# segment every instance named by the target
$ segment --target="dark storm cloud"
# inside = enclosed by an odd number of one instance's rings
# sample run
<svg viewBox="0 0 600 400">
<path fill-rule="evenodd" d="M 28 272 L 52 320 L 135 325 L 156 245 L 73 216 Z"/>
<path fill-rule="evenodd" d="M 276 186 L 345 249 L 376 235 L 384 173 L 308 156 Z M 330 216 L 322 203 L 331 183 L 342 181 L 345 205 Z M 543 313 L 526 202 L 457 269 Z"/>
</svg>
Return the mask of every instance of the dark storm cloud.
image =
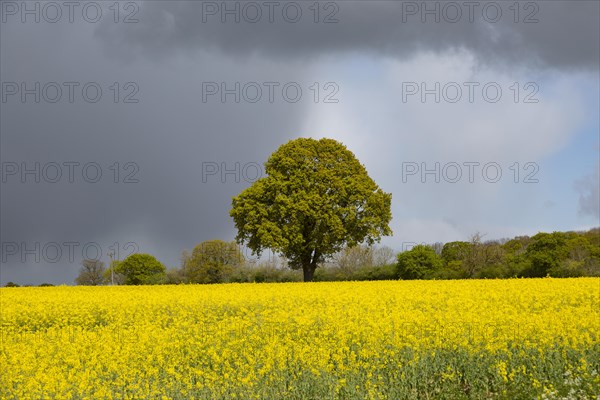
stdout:
<svg viewBox="0 0 600 400">
<path fill-rule="evenodd" d="M 515 3 L 506 1 L 486 2 L 449 2 L 355 1 L 321 2 L 317 15 L 313 2 L 203 2 L 199 1 L 173 2 L 152 1 L 143 3 L 138 13 L 141 23 L 116 25 L 108 22 L 103 23 L 96 32 L 105 42 L 106 48 L 110 53 L 130 58 L 135 54 L 158 57 L 192 49 L 216 49 L 234 56 L 257 54 L 276 59 L 302 59 L 345 52 L 363 52 L 402 58 L 419 51 L 439 52 L 451 49 L 465 49 L 475 54 L 482 63 L 514 64 L 556 68 L 597 69 L 599 61 L 599 3 L 595 1 L 544 1 Z M 328 18 L 334 23 L 323 23 Z M 300 9 L 302 17 L 296 17 Z"/>
<path fill-rule="evenodd" d="M 230 199 L 254 179 L 253 168 L 244 168 L 246 163 L 260 164 L 281 143 L 299 134 L 307 102 L 289 103 L 283 101 L 235 104 L 231 96 L 225 105 L 217 100 L 203 103 L 201 91 L 203 81 L 302 81 L 304 72 L 291 68 L 278 72 L 279 68 L 259 63 L 253 68 L 236 65 L 217 56 L 198 55 L 190 59 L 149 63 L 141 61 L 124 64 L 106 59 L 89 25 L 2 24 L 2 82 L 25 83 L 30 90 L 36 83 L 57 82 L 65 90 L 62 100 L 52 104 L 42 97 L 38 104 L 30 93 L 22 103 L 20 95 L 12 95 L 2 104 L 0 121 L 2 166 L 7 175 L 1 189 L 1 241 L 18 244 L 17 255 L 12 247 L 3 249 L 1 280 L 38 284 L 45 281 L 53 283 L 72 283 L 82 257 L 82 246 L 90 243 L 99 244 L 104 262 L 111 245 L 117 242 L 123 256 L 127 254 L 126 243 L 133 242 L 144 252 L 152 253 L 170 267 L 177 266 L 180 253 L 204 240 L 217 238 L 232 240 L 234 233 L 229 215 Z M 93 103 L 82 99 L 81 87 L 91 81 L 103 90 L 100 101 Z M 139 103 L 122 103 L 124 85 L 131 81 L 140 89 L 134 97 Z M 202 176 L 205 163 L 232 171 L 222 177 L 220 172 Z M 52 246 L 42 249 L 49 243 L 59 243 L 64 253 L 57 262 L 46 262 L 55 256 Z M 97 162 L 103 177 L 95 183 L 96 167 L 83 176 L 83 165 Z M 74 103 L 69 102 L 64 82 L 77 82 Z M 66 242 L 78 242 L 74 262 L 68 258 Z M 113 82 L 119 83 L 121 101 L 114 103 Z M 62 178 L 54 184 L 55 170 L 51 163 L 61 166 Z M 26 174 L 22 183 L 22 162 L 28 170 L 38 170 L 39 184 L 35 173 Z M 65 163 L 72 163 L 74 172 L 73 182 L 69 182 L 69 170 Z M 115 183 L 115 162 L 119 162 L 119 182 Z M 137 183 L 122 182 L 129 173 Z M 4 169 L 16 166 L 19 170 L 14 175 Z M 33 249 L 35 254 L 26 254 L 23 263 L 20 254 Z"/>
</svg>

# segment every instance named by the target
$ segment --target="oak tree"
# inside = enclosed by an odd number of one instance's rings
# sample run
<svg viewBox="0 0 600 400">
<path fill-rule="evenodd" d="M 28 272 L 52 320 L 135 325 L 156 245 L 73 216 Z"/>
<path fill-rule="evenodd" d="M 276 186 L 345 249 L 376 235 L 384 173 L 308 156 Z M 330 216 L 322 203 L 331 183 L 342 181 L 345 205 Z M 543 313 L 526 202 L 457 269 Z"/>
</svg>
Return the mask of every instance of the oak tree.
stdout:
<svg viewBox="0 0 600 400">
<path fill-rule="evenodd" d="M 270 249 L 286 258 L 290 267 L 294 269 L 303 269 L 304 281 L 311 281 L 315 270 L 319 265 L 347 246 L 351 247 L 363 243 L 372 244 L 379 241 L 381 236 L 393 233 L 388 225 L 391 220 L 391 194 L 384 192 L 369 176 L 365 168 L 343 144 L 331 139 L 300 138 L 286 143 L 273 153 L 265 164 L 265 176 L 259 179 L 233 199 L 230 213 L 238 230 L 236 240 L 247 245 L 258 256 L 265 249 Z"/>
</svg>

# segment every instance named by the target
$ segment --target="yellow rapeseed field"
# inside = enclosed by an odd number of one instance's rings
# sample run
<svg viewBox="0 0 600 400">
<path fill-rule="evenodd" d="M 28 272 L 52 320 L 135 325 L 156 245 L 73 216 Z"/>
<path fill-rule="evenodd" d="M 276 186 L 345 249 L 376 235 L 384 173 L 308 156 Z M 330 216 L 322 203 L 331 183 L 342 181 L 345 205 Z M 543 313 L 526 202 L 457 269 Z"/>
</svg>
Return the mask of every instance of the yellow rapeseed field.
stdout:
<svg viewBox="0 0 600 400">
<path fill-rule="evenodd" d="M 2 328 L 0 394 L 1 399 L 62 399 L 283 398 L 287 399 L 376 398 L 408 399 L 425 398 L 500 398 L 504 399 L 599 398 L 600 388 L 600 278 L 552 279 L 433 281 L 410 281 L 152 286 L 0 288 Z"/>
</svg>

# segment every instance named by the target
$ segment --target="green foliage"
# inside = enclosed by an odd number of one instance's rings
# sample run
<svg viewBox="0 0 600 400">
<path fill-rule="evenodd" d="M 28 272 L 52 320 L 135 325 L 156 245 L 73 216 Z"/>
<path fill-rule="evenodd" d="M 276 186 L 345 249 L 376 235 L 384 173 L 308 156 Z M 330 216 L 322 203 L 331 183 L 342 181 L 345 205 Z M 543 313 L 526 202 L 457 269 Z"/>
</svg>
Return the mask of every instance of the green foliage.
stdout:
<svg viewBox="0 0 600 400">
<path fill-rule="evenodd" d="M 558 264 L 552 267 L 548 271 L 548 275 L 555 277 L 577 277 L 586 276 L 586 274 L 583 261 L 565 260 Z"/>
<path fill-rule="evenodd" d="M 589 231 L 581 233 L 581 236 L 583 236 L 588 239 L 588 242 L 595 248 L 596 248 L 600 249 L 600 227 L 598 228 L 594 228 L 589 230 Z"/>
<path fill-rule="evenodd" d="M 466 279 L 467 275 L 462 260 L 456 260 L 447 262 L 447 263 L 442 260 L 443 264 L 442 268 L 432 273 L 431 278 L 434 279 Z"/>
<path fill-rule="evenodd" d="M 444 244 L 439 256 L 433 246 L 417 246 L 410 251 L 399 254 L 395 264 L 388 262 L 395 258 L 392 248 L 361 245 L 345 247 L 314 272 L 314 281 L 390 280 L 400 277 L 404 279 L 463 279 L 474 278 L 487 279 L 538 276 L 567 277 L 600 276 L 600 230 L 596 228 L 586 232 L 566 232 L 540 233 L 532 237 L 521 236 L 502 242 L 489 241 L 484 243 L 480 241 L 481 235 L 475 234 L 470 242 L 455 241 Z M 115 284 L 185 283 L 248 282 L 296 282 L 304 279 L 299 269 L 287 269 L 287 260 L 278 257 L 257 263 L 245 260 L 236 243 L 213 240 L 199 244 L 192 253 L 183 252 L 181 269 L 171 269 L 166 272 L 162 269 L 148 277 L 144 271 L 137 279 L 133 274 L 126 276 L 123 262 L 113 261 Z M 104 282 L 110 283 L 111 267 L 102 273 Z M 9 281 L 5 286 L 12 287 L 19 286 Z"/>
<path fill-rule="evenodd" d="M 532 239 L 527 236 L 519 236 L 505 242 L 502 247 L 507 254 L 515 254 L 513 255 L 523 254 L 528 245 Z"/>
<path fill-rule="evenodd" d="M 454 242 L 449 242 L 445 244 L 442 249 L 441 256 L 444 262 L 448 263 L 452 262 L 461 261 L 465 259 L 469 251 L 470 243 L 462 241 L 456 241 Z"/>
<path fill-rule="evenodd" d="M 505 253 L 505 262 L 507 274 L 503 277 L 523 277 L 523 271 L 528 271 L 531 267 L 531 262 L 524 253 L 524 252 L 519 254 L 509 253 Z"/>
<path fill-rule="evenodd" d="M 371 244 L 379 240 L 382 235 L 391 235 L 391 230 L 388 225 L 391 219 L 391 195 L 382 191 L 368 175 L 366 169 L 344 145 L 332 139 L 319 140 L 300 138 L 283 145 L 271 155 L 265 166 L 266 177 L 260 179 L 233 199 L 230 214 L 234 221 L 238 232 L 236 239 L 239 243 L 246 243 L 257 255 L 267 248 L 282 255 L 288 260 L 290 268 L 303 270 L 305 280 L 311 280 L 317 266 L 347 246 L 351 247 L 363 242 Z"/>
<path fill-rule="evenodd" d="M 446 244 L 442 250 L 443 268 L 433 276 L 437 279 L 474 278 L 544 277 L 546 276 L 559 277 L 600 276 L 600 241 L 598 237 L 599 229 L 595 228 L 587 232 L 565 232 L 539 233 L 533 237 L 521 236 L 509 240 L 501 244 L 497 242 L 480 243 L 480 235 L 474 235 L 472 242 L 451 242 Z"/>
<path fill-rule="evenodd" d="M 532 239 L 525 252 L 531 264 L 530 268 L 522 272 L 524 276 L 533 277 L 545 277 L 550 271 L 555 270 L 560 267 L 561 262 L 567 259 L 569 252 L 567 245 L 567 233 L 559 232 L 551 233 L 538 233 L 530 239 Z"/>
<path fill-rule="evenodd" d="M 219 240 L 212 240 L 202 242 L 196 246 L 190 255 L 183 255 L 182 260 L 183 266 L 182 271 L 185 281 L 191 283 L 217 283 L 226 282 L 235 267 L 243 264 L 245 260 L 238 246 L 235 242 L 226 242 Z"/>
<path fill-rule="evenodd" d="M 115 273 L 122 274 L 124 277 L 124 284 L 129 285 L 158 284 L 164 283 L 166 270 L 165 266 L 158 261 L 154 256 L 147 254 L 133 254 L 115 266 Z"/>
<path fill-rule="evenodd" d="M 505 264 L 498 263 L 498 264 L 487 265 L 481 269 L 478 273 L 476 277 L 479 279 L 493 279 L 509 277 L 508 270 Z"/>
<path fill-rule="evenodd" d="M 268 265 L 264 265 L 250 270 L 250 282 L 262 283 L 263 282 L 299 282 L 302 280 L 302 276 L 298 271 L 287 269 L 274 268 L 274 267 Z"/>
<path fill-rule="evenodd" d="M 323 268 L 319 268 L 315 273 L 314 278 L 315 281 L 365 281 L 388 280 L 393 280 L 397 279 L 397 272 L 395 264 L 389 264 L 387 265 L 364 265 L 350 272 L 347 271 L 337 266 L 331 266 Z"/>
<path fill-rule="evenodd" d="M 476 246 L 475 254 L 479 255 L 475 261 L 481 265 L 477 268 L 474 277 L 479 278 L 499 278 L 505 276 L 508 270 L 505 264 L 504 255 L 505 257 L 504 251 L 499 243 L 492 241 Z"/>
<path fill-rule="evenodd" d="M 351 278 L 351 280 L 364 281 L 389 280 L 393 280 L 397 278 L 397 268 L 395 264 L 387 264 L 385 265 L 378 265 L 364 266 L 360 268 L 355 272 Z"/>
<path fill-rule="evenodd" d="M 400 253 L 397 258 L 397 276 L 402 279 L 428 279 L 433 277 L 442 267 L 442 260 L 431 246 L 417 245 L 410 250 Z"/>
<path fill-rule="evenodd" d="M 227 282 L 242 283 L 271 283 L 294 282 L 298 282 L 302 281 L 302 274 L 297 270 L 292 270 L 288 268 L 284 268 L 277 266 L 277 262 L 270 260 L 256 265 L 249 264 L 241 265 L 235 268 L 228 277 Z"/>
<path fill-rule="evenodd" d="M 11 281 L 10 281 L 6 283 L 5 287 L 20 287 L 20 285 Z"/>
</svg>

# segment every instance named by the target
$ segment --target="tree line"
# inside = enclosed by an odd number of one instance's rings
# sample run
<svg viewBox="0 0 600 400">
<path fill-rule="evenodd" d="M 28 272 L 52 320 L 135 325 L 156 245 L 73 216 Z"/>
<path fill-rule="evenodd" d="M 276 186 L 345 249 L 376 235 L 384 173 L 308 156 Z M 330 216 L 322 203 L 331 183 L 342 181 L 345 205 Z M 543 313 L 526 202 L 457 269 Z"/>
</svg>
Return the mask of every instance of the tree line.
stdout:
<svg viewBox="0 0 600 400">
<path fill-rule="evenodd" d="M 563 232 L 539 233 L 533 236 L 520 236 L 510 239 L 484 241 L 481 234 L 473 234 L 469 241 L 454 241 L 443 244 L 417 245 L 411 249 L 398 253 L 386 246 L 357 245 L 345 248 L 320 265 L 315 272 L 314 281 L 442 279 L 480 279 L 484 278 L 600 276 L 600 227 L 583 232 Z M 167 269 L 151 255 L 135 254 L 120 262 L 114 262 L 112 268 L 105 269 L 101 261 L 85 260 L 76 280 L 76 284 L 87 285 L 111 284 L 111 274 L 115 284 L 196 284 L 259 282 L 295 282 L 304 280 L 302 271 L 292 269 L 283 257 L 273 256 L 265 260 L 255 259 L 246 259 L 235 242 L 212 240 L 201 243 L 190 252 L 183 251 L 180 268 Z"/>
<path fill-rule="evenodd" d="M 542 277 L 563 277 L 600 276 L 600 227 L 583 232 L 565 232 L 539 233 L 533 236 L 520 236 L 507 240 L 482 241 L 482 234 L 474 234 L 469 241 L 458 241 L 446 243 L 442 246 L 432 246 L 420 245 L 398 255 L 397 264 L 397 276 L 401 279 L 458 279 L 481 278 Z"/>
<path fill-rule="evenodd" d="M 519 236 L 509 239 L 483 241 L 483 235 L 476 233 L 467 241 L 415 245 L 412 249 L 397 253 L 388 246 L 362 245 L 347 247 L 336 253 L 316 269 L 313 281 L 444 279 L 479 279 L 492 278 L 565 277 L 600 276 L 600 227 L 581 232 L 565 232 L 539 233 L 533 236 Z M 191 251 L 182 252 L 180 267 L 168 269 L 151 254 L 134 254 L 121 261 L 114 260 L 107 269 L 101 260 L 84 260 L 75 281 L 76 285 L 112 285 L 196 284 L 266 282 L 299 282 L 303 280 L 303 271 L 291 267 L 285 258 L 273 254 L 263 260 L 246 258 L 235 241 L 209 240 L 199 244 Z M 9 281 L 5 287 L 15 287 L 20 285 Z M 39 286 L 54 286 L 46 283 Z"/>
</svg>

